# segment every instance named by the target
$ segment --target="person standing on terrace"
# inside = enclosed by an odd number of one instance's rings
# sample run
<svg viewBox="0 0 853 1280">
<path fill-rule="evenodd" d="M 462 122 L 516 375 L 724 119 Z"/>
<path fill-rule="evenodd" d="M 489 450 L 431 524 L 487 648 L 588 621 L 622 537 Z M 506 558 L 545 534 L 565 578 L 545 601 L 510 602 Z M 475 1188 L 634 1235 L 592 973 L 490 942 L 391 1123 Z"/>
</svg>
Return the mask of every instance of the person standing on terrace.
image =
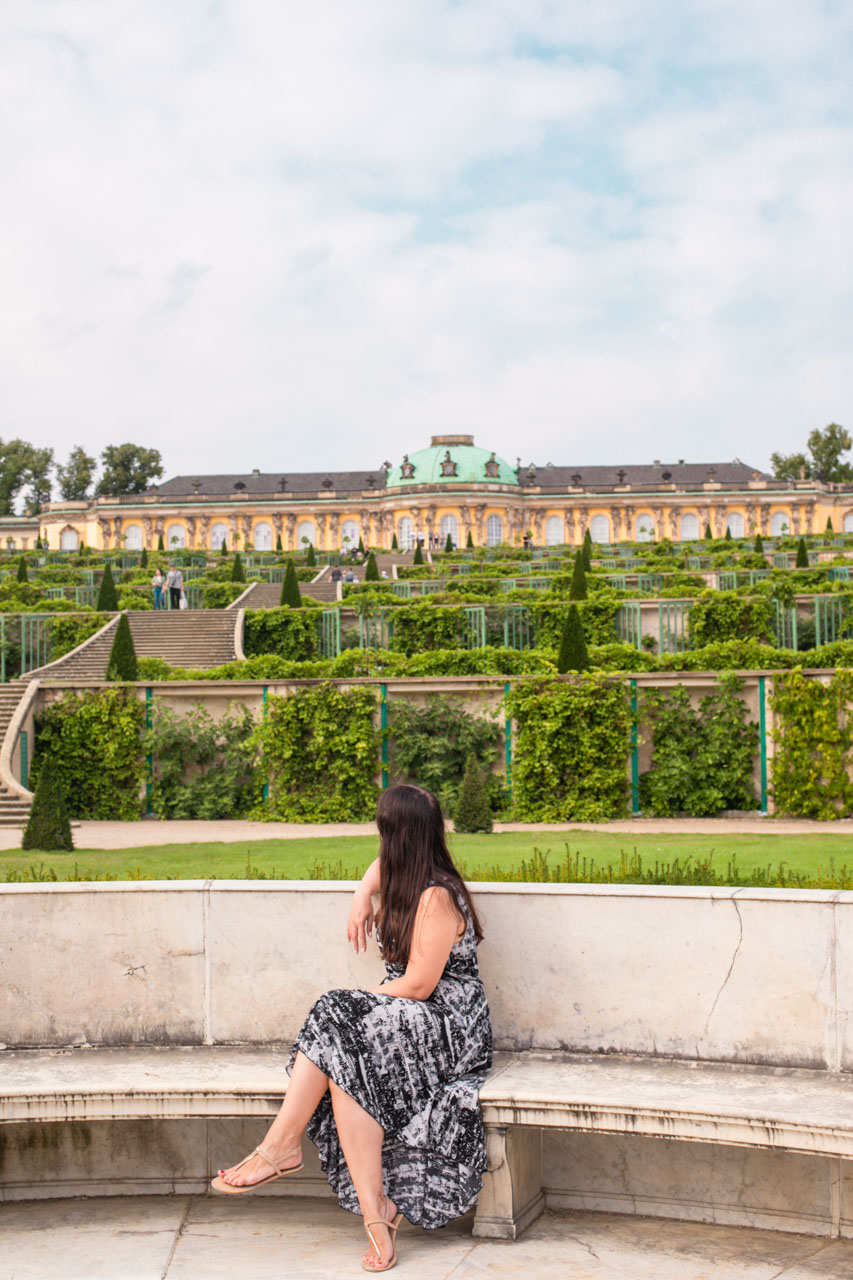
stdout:
<svg viewBox="0 0 853 1280">
<path fill-rule="evenodd" d="M 387 972 L 382 985 L 368 990 L 332 990 L 315 1002 L 294 1044 L 288 1066 L 290 1080 L 285 1100 L 262 1144 L 239 1164 L 220 1172 L 211 1187 L 226 1194 L 241 1194 L 302 1169 L 301 1139 L 305 1130 L 317 1147 L 323 1169 L 343 1208 L 363 1215 L 371 1247 L 362 1260 L 363 1270 L 381 1272 L 397 1264 L 396 1233 L 403 1216 L 428 1229 L 441 1227 L 475 1205 L 487 1163 L 478 1095 L 492 1059 L 492 1035 L 486 994 L 478 974 L 476 950 L 483 933 L 468 890 L 450 858 L 440 805 L 432 793 L 414 785 L 400 785 L 383 792 L 377 810 L 381 852 L 356 889 L 346 935 L 356 952 L 365 948 L 374 923 L 373 896 L 379 894 L 376 935 Z"/>
</svg>

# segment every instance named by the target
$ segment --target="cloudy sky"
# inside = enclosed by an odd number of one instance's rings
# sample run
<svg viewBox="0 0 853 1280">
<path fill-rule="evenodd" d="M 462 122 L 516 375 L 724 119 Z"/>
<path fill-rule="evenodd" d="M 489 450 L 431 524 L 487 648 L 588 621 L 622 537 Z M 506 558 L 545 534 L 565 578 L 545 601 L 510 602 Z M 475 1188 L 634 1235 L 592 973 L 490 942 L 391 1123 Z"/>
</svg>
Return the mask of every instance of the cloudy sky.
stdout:
<svg viewBox="0 0 853 1280">
<path fill-rule="evenodd" d="M 839 0 L 237 0 L 5 0 L 0 9 L 0 261 L 0 433 L 67 450 L 131 441 L 160 448 L 168 472 L 372 467 L 428 443 L 429 434 L 463 430 L 510 459 L 569 464 L 734 457 L 764 467 L 772 450 L 801 447 L 810 429 L 837 420 L 851 428 L 851 330 L 853 326 L 853 5 Z"/>
</svg>

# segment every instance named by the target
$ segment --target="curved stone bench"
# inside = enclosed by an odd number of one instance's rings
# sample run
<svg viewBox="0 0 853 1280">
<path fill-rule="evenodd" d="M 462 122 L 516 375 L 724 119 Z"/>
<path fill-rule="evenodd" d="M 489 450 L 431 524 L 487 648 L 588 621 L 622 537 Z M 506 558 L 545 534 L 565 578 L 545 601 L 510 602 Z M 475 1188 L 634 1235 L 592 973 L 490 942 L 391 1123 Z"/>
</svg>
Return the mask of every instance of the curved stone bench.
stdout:
<svg viewBox="0 0 853 1280">
<path fill-rule="evenodd" d="M 481 1096 L 490 1165 L 477 1211 L 474 1235 L 495 1238 L 516 1238 L 543 1210 L 542 1134 L 547 1129 L 614 1135 L 633 1135 L 853 1159 L 853 1079 L 817 1071 L 678 1062 L 635 1057 L 532 1052 L 498 1054 Z M 132 1047 L 117 1048 L 16 1051 L 4 1055 L 0 1121 L 17 1124 L 273 1116 L 286 1089 L 287 1049 L 208 1046 Z M 212 1176 L 213 1169 L 198 1170 L 200 1179 Z"/>
</svg>

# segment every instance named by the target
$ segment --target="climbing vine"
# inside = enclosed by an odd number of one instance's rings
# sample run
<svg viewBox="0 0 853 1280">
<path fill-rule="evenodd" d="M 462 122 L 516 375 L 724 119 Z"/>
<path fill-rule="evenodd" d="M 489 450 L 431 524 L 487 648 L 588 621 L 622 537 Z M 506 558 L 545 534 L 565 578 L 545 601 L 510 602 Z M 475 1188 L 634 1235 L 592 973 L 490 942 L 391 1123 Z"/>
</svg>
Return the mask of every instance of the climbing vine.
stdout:
<svg viewBox="0 0 853 1280">
<path fill-rule="evenodd" d="M 773 734 L 775 750 L 772 766 L 772 783 L 776 807 L 781 812 L 814 819 L 832 819 L 846 817 L 853 813 L 853 785 L 849 773 L 853 740 L 853 722 L 848 709 L 853 699 L 853 671 L 838 670 L 827 683 L 805 676 L 800 669 L 776 676 L 770 704 L 775 714 Z"/>
<path fill-rule="evenodd" d="M 753 766 L 758 743 L 758 725 L 748 719 L 747 709 L 741 697 L 743 681 L 733 673 L 720 674 L 716 687 L 693 706 L 688 688 L 680 684 L 671 690 L 644 690 L 642 707 L 652 726 L 652 768 L 640 777 L 640 796 L 642 809 L 661 816 L 674 816 L 683 812 L 695 816 L 710 816 L 728 809 L 755 809 L 758 803 L 753 782 Z"/>
<path fill-rule="evenodd" d="M 493 808 L 500 808 L 504 793 L 504 778 L 491 773 L 499 756 L 502 727 L 494 718 L 468 713 L 459 700 L 433 694 L 422 707 L 398 698 L 390 700 L 390 753 L 392 780 L 411 782 L 428 788 L 437 795 L 445 812 L 452 813 L 456 805 L 468 756 L 472 753 L 487 777 L 489 798 Z"/>
<path fill-rule="evenodd" d="M 291 661 L 304 661 L 314 659 L 318 650 L 318 626 L 319 612 L 307 609 L 284 609 L 247 610 L 244 621 L 244 649 L 247 657 L 262 654 L 273 654 Z"/>
<path fill-rule="evenodd" d="M 593 674 L 570 680 L 534 680 L 513 687 L 507 696 L 507 707 L 515 723 L 515 744 L 513 754 L 512 789 L 514 818 L 524 821 L 600 821 L 626 816 L 628 793 L 628 760 L 632 715 L 626 683 Z"/>
<path fill-rule="evenodd" d="M 696 648 L 718 642 L 738 639 L 763 641 L 772 644 L 773 635 L 774 603 L 769 597 L 742 597 L 733 592 L 714 592 L 705 593 L 693 602 L 689 610 L 689 628 L 692 645 Z"/>
<path fill-rule="evenodd" d="M 249 810 L 253 797 L 251 735 L 254 721 L 247 709 L 231 704 L 226 714 L 214 719 L 201 704 L 196 704 L 183 716 L 161 702 L 155 702 L 151 727 L 143 734 L 143 748 L 153 758 L 153 774 L 150 798 L 153 811 L 162 819 L 217 819 L 241 817 Z"/>
<path fill-rule="evenodd" d="M 374 726 L 376 703 L 374 690 L 366 688 L 341 689 L 331 683 L 301 689 L 287 696 L 269 696 L 264 715 L 253 736 L 253 744 L 261 755 L 257 778 L 267 777 L 270 795 L 266 802 L 258 795 L 252 816 L 264 820 L 316 822 L 367 821 L 375 816 L 378 791 L 377 784 L 379 735 Z"/>
</svg>

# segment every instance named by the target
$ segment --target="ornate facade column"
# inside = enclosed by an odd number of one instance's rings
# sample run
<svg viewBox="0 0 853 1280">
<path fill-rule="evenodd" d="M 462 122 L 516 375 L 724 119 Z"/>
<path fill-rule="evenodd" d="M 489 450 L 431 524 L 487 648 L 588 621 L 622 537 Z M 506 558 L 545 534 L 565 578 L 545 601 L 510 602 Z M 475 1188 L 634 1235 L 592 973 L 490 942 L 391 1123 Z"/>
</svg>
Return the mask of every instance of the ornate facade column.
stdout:
<svg viewBox="0 0 853 1280">
<path fill-rule="evenodd" d="M 622 507 L 613 505 L 609 510 L 613 537 L 613 541 L 620 541 L 622 537 Z"/>
<path fill-rule="evenodd" d="M 281 540 L 282 532 L 282 516 L 281 512 L 275 512 L 272 517 L 273 531 L 274 536 L 273 545 L 275 547 L 277 541 Z"/>
<path fill-rule="evenodd" d="M 680 509 L 676 507 L 672 506 L 669 510 L 668 516 L 669 536 L 672 541 L 677 540 L 679 536 L 679 525 Z"/>
<path fill-rule="evenodd" d="M 194 516 L 187 516 L 186 521 L 188 536 L 188 545 L 190 548 L 194 548 L 196 544 L 196 538 L 197 518 Z"/>
<path fill-rule="evenodd" d="M 726 523 L 726 506 L 722 504 L 717 504 L 714 509 L 715 513 L 715 528 L 712 530 L 719 539 L 725 537 Z"/>
<path fill-rule="evenodd" d="M 122 517 L 117 516 L 112 518 L 114 546 L 119 549 L 122 545 L 121 529 L 122 523 Z"/>
<path fill-rule="evenodd" d="M 251 547 L 251 530 L 252 524 L 250 515 L 244 514 L 241 519 L 243 542 L 244 552 Z"/>
<path fill-rule="evenodd" d="M 663 507 L 659 505 L 652 508 L 653 517 L 655 525 L 655 534 L 656 540 L 660 540 L 665 536 L 664 515 L 664 511 Z"/>
<path fill-rule="evenodd" d="M 472 532 L 472 518 L 471 507 L 464 505 L 460 507 L 462 522 L 461 545 L 467 545 L 468 532 Z"/>
<path fill-rule="evenodd" d="M 477 539 L 478 545 L 485 546 L 487 541 L 485 525 L 486 525 L 486 514 L 487 508 L 486 504 L 478 504 L 475 508 L 477 523 L 478 537 Z"/>
<path fill-rule="evenodd" d="M 545 514 L 540 508 L 532 513 L 532 524 L 536 544 L 541 547 L 544 543 L 544 537 L 543 530 L 544 526 Z"/>
<path fill-rule="evenodd" d="M 633 536 L 633 522 L 636 509 L 633 504 L 627 504 L 623 507 L 624 517 L 624 522 L 625 536 L 626 540 L 630 540 Z"/>
<path fill-rule="evenodd" d="M 568 545 L 573 545 L 575 540 L 575 515 L 574 510 L 570 508 L 566 508 L 563 512 L 564 531 Z"/>
<path fill-rule="evenodd" d="M 238 522 L 238 517 L 232 514 L 227 517 L 230 533 L 229 542 L 230 546 L 229 549 L 236 550 L 239 535 Z"/>
<path fill-rule="evenodd" d="M 589 517 L 587 507 L 581 507 L 579 513 L 579 524 L 581 539 L 582 542 L 587 532 Z"/>
<path fill-rule="evenodd" d="M 153 550 L 152 534 L 153 532 L 153 519 L 149 516 L 144 516 L 142 519 L 144 545 L 146 549 Z"/>
<path fill-rule="evenodd" d="M 159 542 L 160 538 L 164 537 L 165 522 L 164 517 L 160 516 L 155 518 L 154 525 L 155 542 Z M 165 545 L 165 537 L 164 539 L 164 547 Z"/>
<path fill-rule="evenodd" d="M 427 534 L 437 534 L 438 532 L 436 525 L 437 506 L 435 504 L 431 504 L 426 508 L 427 530 Z"/>
<path fill-rule="evenodd" d="M 360 520 L 362 532 L 362 536 L 365 544 L 365 548 L 368 549 L 372 543 L 371 532 L 371 514 L 369 510 L 363 509 L 360 513 Z"/>
<path fill-rule="evenodd" d="M 200 541 L 200 547 L 205 550 L 208 548 L 209 536 L 210 516 L 206 514 L 202 514 L 199 521 Z"/>
<path fill-rule="evenodd" d="M 105 517 L 98 517 L 98 523 L 101 531 L 102 545 L 104 549 L 108 549 L 110 540 L 110 520 Z"/>
<path fill-rule="evenodd" d="M 297 514 L 292 512 L 286 514 L 286 533 L 288 550 L 298 550 L 295 544 L 295 531 L 297 519 Z"/>
<path fill-rule="evenodd" d="M 763 535 L 769 535 L 770 517 L 770 509 L 769 504 L 762 503 L 759 507 L 759 526 Z"/>
</svg>

